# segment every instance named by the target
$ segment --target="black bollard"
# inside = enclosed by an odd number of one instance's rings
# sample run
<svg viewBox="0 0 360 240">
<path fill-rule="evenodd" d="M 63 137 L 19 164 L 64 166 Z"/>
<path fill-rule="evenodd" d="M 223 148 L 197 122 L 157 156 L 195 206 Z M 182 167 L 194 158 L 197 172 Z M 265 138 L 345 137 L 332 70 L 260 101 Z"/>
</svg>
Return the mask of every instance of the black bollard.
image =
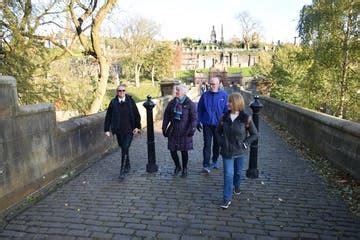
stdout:
<svg viewBox="0 0 360 240">
<path fill-rule="evenodd" d="M 258 150 L 258 139 L 251 144 L 250 149 L 249 167 L 246 173 L 246 177 L 251 178 L 258 178 L 259 173 L 258 172 L 257 166 Z M 259 112 L 260 110 L 263 106 L 259 100 L 259 96 L 255 95 L 257 96 L 254 96 L 254 100 L 250 105 L 251 110 L 252 108 L 253 114 L 253 121 L 259 133 Z"/>
<path fill-rule="evenodd" d="M 142 105 L 146 108 L 147 118 L 147 135 L 148 155 L 148 163 L 146 167 L 146 171 L 150 173 L 156 172 L 158 171 L 158 167 L 156 164 L 155 150 L 154 131 L 153 118 L 153 114 L 152 109 L 154 108 L 155 104 L 151 99 L 151 95 L 147 95 L 147 101 Z"/>
</svg>

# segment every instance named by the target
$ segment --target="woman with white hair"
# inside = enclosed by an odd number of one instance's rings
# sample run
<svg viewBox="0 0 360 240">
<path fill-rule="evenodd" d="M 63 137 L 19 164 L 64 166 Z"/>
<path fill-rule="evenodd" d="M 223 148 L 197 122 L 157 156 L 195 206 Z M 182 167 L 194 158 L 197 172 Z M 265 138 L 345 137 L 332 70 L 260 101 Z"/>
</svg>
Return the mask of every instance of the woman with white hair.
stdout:
<svg viewBox="0 0 360 240">
<path fill-rule="evenodd" d="M 187 88 L 183 83 L 175 87 L 175 98 L 170 101 L 165 110 L 163 119 L 162 128 L 163 135 L 168 138 L 168 148 L 175 165 L 174 174 L 175 176 L 182 170 L 181 177 L 186 177 L 188 173 L 187 171 L 188 157 L 188 151 L 193 149 L 193 136 L 195 132 L 197 124 L 197 116 L 196 109 L 195 105 L 190 98 L 186 96 Z M 180 164 L 179 157 L 177 151 L 181 151 L 182 161 L 182 167 Z"/>
</svg>

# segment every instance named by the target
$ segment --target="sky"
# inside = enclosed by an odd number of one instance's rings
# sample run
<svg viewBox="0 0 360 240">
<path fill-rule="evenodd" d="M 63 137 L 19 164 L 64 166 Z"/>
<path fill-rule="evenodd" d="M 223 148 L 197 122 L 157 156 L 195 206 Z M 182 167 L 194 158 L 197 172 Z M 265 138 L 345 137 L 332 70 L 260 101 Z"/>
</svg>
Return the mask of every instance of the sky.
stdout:
<svg viewBox="0 0 360 240">
<path fill-rule="evenodd" d="M 218 40 L 220 39 L 221 25 L 223 25 L 224 37 L 225 41 L 230 40 L 233 36 L 241 37 L 241 29 L 240 24 L 236 17 L 239 13 L 244 11 L 248 12 L 252 18 L 259 22 L 262 27 L 261 32 L 262 39 L 268 42 L 276 42 L 279 40 L 282 42 L 294 42 L 294 37 L 298 35 L 296 29 L 298 22 L 300 11 L 304 5 L 311 4 L 312 0 L 220 0 L 216 1 L 212 0 L 131 0 L 120 0 L 118 6 L 121 17 L 134 16 L 140 16 L 154 21 L 160 25 L 161 36 L 159 38 L 165 40 L 176 40 L 186 37 L 190 37 L 196 39 L 201 39 L 204 43 L 209 41 L 212 28 L 214 25 Z"/>
</svg>

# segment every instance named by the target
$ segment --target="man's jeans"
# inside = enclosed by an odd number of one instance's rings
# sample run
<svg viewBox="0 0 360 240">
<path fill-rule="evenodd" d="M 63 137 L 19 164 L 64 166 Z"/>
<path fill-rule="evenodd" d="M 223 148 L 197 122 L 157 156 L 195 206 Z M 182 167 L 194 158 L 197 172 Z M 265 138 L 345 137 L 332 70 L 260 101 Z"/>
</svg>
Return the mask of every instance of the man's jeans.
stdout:
<svg viewBox="0 0 360 240">
<path fill-rule="evenodd" d="M 211 151 L 212 140 L 213 140 L 212 153 L 212 160 L 214 163 L 218 161 L 217 160 L 219 156 L 219 147 L 215 134 L 216 126 L 208 125 L 203 125 L 203 136 L 204 140 L 203 155 L 203 167 L 207 167 L 206 168 L 210 167 L 210 163 Z"/>
<path fill-rule="evenodd" d="M 231 200 L 232 198 L 233 189 L 234 187 L 238 188 L 240 187 L 241 175 L 245 158 L 246 155 L 241 155 L 241 156 L 234 158 L 231 159 L 223 158 L 224 179 L 224 183 L 223 194 L 224 200 Z"/>
<path fill-rule="evenodd" d="M 118 144 L 122 151 L 122 156 L 128 155 L 130 146 L 133 138 L 133 133 L 129 133 L 124 135 L 122 134 L 116 134 L 117 138 L 117 140 Z"/>
</svg>

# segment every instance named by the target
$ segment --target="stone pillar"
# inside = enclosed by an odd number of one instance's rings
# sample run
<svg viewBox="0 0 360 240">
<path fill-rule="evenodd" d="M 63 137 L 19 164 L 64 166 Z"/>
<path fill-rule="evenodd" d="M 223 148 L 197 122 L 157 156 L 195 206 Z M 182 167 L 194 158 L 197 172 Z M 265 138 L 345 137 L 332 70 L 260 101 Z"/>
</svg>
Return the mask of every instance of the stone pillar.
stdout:
<svg viewBox="0 0 360 240">
<path fill-rule="evenodd" d="M 161 96 L 172 95 L 174 94 L 175 88 L 176 86 L 180 84 L 180 81 L 176 80 L 172 80 L 174 81 L 163 81 L 160 83 L 161 95 Z"/>
<path fill-rule="evenodd" d="M 15 78 L 14 78 L 10 76 L 0 76 L 0 118 L 9 117 L 15 115 L 17 104 L 17 95 L 16 82 Z"/>
</svg>

